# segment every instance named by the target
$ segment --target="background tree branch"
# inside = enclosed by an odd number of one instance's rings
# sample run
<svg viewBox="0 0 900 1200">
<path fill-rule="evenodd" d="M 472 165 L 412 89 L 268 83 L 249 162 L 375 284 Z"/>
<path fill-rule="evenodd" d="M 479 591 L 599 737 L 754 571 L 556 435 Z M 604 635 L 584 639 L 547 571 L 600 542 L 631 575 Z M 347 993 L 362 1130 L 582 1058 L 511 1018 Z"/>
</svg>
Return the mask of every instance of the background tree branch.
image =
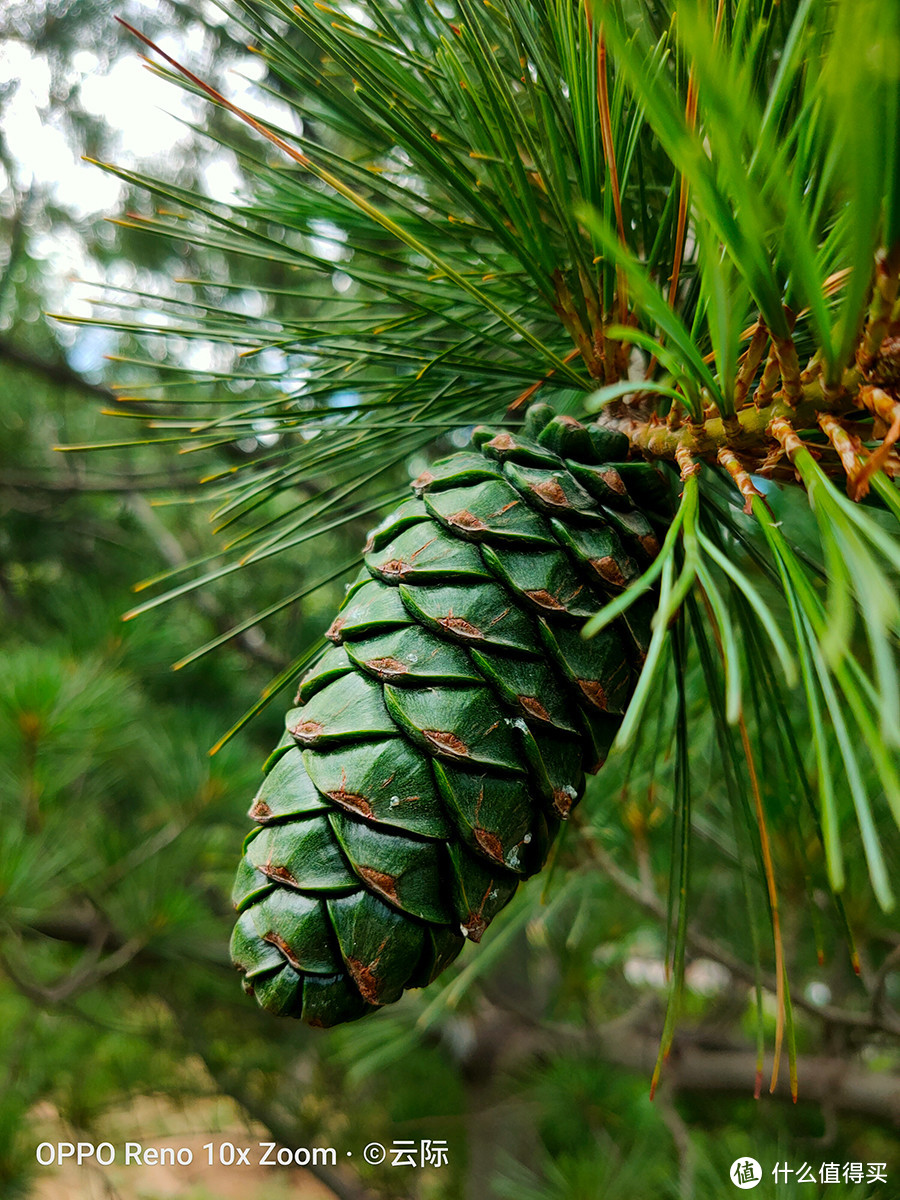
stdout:
<svg viewBox="0 0 900 1200">
<path fill-rule="evenodd" d="M 0 359 L 38 375 L 49 382 L 58 386 L 71 387 L 110 403 L 117 401 L 116 394 L 105 384 L 92 381 L 74 369 L 62 358 L 51 360 L 40 357 L 31 351 L 12 343 L 9 339 L 0 337 Z"/>
</svg>

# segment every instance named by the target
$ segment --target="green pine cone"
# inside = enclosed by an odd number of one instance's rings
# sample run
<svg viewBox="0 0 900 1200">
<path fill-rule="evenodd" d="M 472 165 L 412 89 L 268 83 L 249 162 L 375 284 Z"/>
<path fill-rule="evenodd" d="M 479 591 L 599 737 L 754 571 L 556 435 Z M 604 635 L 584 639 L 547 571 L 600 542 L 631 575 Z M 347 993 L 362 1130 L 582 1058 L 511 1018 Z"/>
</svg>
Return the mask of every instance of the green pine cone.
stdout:
<svg viewBox="0 0 900 1200">
<path fill-rule="evenodd" d="M 265 1009 L 322 1027 L 357 1018 L 434 979 L 511 899 L 519 882 L 541 869 L 559 824 L 583 794 L 585 771 L 596 772 L 605 759 L 635 685 L 647 648 L 655 600 L 648 594 L 590 642 L 580 638 L 581 624 L 646 568 L 659 546 L 646 511 L 665 509 L 666 486 L 654 467 L 614 461 L 627 456 L 626 438 L 582 425 L 541 405 L 530 409 L 522 435 L 477 428 L 470 449 L 439 461 L 413 485 L 418 498 L 404 502 L 369 535 L 364 566 L 327 635 L 331 642 L 306 674 L 249 816 L 259 823 L 247 838 L 233 896 L 239 915 L 231 950 L 247 989 Z"/>
</svg>

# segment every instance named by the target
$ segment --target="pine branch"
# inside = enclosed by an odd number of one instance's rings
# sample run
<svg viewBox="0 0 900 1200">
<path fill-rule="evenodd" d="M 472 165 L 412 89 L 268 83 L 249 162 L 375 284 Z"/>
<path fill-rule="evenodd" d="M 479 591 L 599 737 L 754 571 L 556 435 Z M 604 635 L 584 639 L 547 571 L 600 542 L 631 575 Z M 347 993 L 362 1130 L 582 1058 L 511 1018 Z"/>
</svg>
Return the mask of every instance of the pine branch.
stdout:
<svg viewBox="0 0 900 1200">
<path fill-rule="evenodd" d="M 189 562 L 189 557 L 172 531 L 161 521 L 144 496 L 132 492 L 130 506 L 144 530 L 156 546 L 164 561 L 171 567 L 179 567 Z M 272 648 L 262 632 L 254 627 L 236 635 L 234 639 L 235 645 L 251 660 L 262 663 L 271 668 L 281 669 L 284 665 L 282 656 Z M 220 635 L 226 633 L 238 623 L 232 615 L 226 613 L 219 602 L 208 591 L 195 596 L 195 604 L 211 621 Z"/>
<path fill-rule="evenodd" d="M 873 991 L 873 1001 L 869 1012 L 849 1010 L 830 1005 L 816 1005 L 800 994 L 791 997 L 793 1006 L 814 1016 L 828 1025 L 861 1032 L 900 1038 L 900 1019 L 880 1003 L 876 1005 L 874 1000 L 883 990 L 883 983 Z M 623 895 L 627 896 L 663 923 L 669 918 L 664 900 L 649 890 L 644 884 L 633 878 L 617 864 L 613 857 L 593 840 L 585 839 L 592 861 Z M 754 967 L 742 961 L 723 945 L 692 927 L 688 927 L 687 942 L 696 953 L 722 965 L 736 978 L 750 986 L 756 986 L 758 981 L 774 996 L 778 990 L 775 976 L 765 973 L 758 974 Z M 894 968 L 887 966 L 887 973 Z"/>
<path fill-rule="evenodd" d="M 105 385 L 93 382 L 75 370 L 63 359 L 52 360 L 41 358 L 32 352 L 15 345 L 5 338 L 0 338 L 0 360 L 4 360 L 38 375 L 57 385 L 72 387 L 84 393 L 96 396 L 107 402 L 115 402 L 117 398 L 111 389 Z"/>
<path fill-rule="evenodd" d="M 609 1063 L 649 1079 L 658 1055 L 659 1037 L 648 1019 L 655 1000 L 635 1007 L 628 1014 L 590 1029 L 539 1020 L 508 1003 L 505 993 L 489 1002 L 483 999 L 467 1023 L 463 1069 L 470 1065 L 478 1079 L 521 1071 L 527 1063 L 563 1053 L 573 1054 L 585 1060 Z M 892 1128 L 900 1128 L 900 1076 L 895 1072 L 876 1072 L 843 1056 L 806 1054 L 800 1061 L 800 1099 L 832 1111 L 865 1118 Z M 759 1063 L 755 1052 L 740 1050 L 721 1040 L 720 1031 L 701 1027 L 676 1035 L 662 1075 L 670 1093 L 722 1094 L 751 1097 Z M 783 1076 L 772 1095 L 774 1099 L 794 1103 L 789 1080 Z M 773 1064 L 770 1055 L 762 1065 L 770 1074 Z"/>
<path fill-rule="evenodd" d="M 805 1054 L 800 1061 L 800 1098 L 832 1111 L 865 1118 L 878 1124 L 900 1129 L 900 1075 L 888 1072 L 876 1073 L 862 1066 L 850 1065 L 845 1057 Z M 676 1036 L 663 1074 L 674 1093 L 696 1092 L 705 1095 L 724 1094 L 747 1097 L 751 1095 L 758 1065 L 755 1053 L 722 1046 L 699 1045 L 688 1036 Z M 643 1075 L 651 1072 L 658 1053 L 658 1037 L 623 1028 L 617 1024 L 609 1033 L 599 1030 L 581 1040 L 581 1051 Z M 772 1095 L 785 1102 L 792 1102 L 789 1079 L 782 1077 Z M 773 1062 L 771 1054 L 764 1059 L 763 1072 L 771 1075 Z"/>
<path fill-rule="evenodd" d="M 573 1051 L 609 1062 L 649 1078 L 659 1050 L 658 1032 L 645 1031 L 647 1015 L 640 1006 L 627 1016 L 590 1030 L 530 1019 L 529 1015 L 503 1002 L 502 1010 L 484 1002 L 465 1043 L 472 1068 L 484 1078 L 515 1067 L 551 1049 Z M 849 1065 L 847 1057 L 808 1055 L 801 1059 L 801 1099 L 864 1118 L 900 1128 L 900 1075 Z M 714 1034 L 697 1031 L 676 1036 L 665 1070 L 666 1085 L 676 1092 L 722 1093 L 747 1096 L 751 1094 L 758 1064 L 755 1053 L 716 1043 Z M 24 932 L 116 952 L 127 943 L 97 918 L 66 913 L 45 916 L 22 928 Z M 218 1084 L 285 1145 L 294 1144 L 297 1130 L 267 1105 L 264 1111 L 247 1091 L 243 1075 L 226 1072 L 212 1062 L 195 1029 L 189 1036 Z M 848 1010 L 807 1005 L 807 1011 L 835 1025 L 879 1035 L 898 1035 L 896 1027 Z M 643 889 L 611 860 L 602 866 L 617 887 L 659 917 L 658 902 L 647 897 Z M 737 977 L 752 983 L 752 972 L 707 940 L 689 935 L 699 953 L 721 962 Z M 368 1193 L 329 1173 L 321 1178 L 340 1200 L 372 1200 Z M 782 1079 L 773 1095 L 780 1100 L 791 1100 L 789 1081 Z M 133 961 L 155 960 L 152 945 L 140 948 Z M 229 970 L 223 956 L 222 971 Z M 771 1071 L 771 1057 L 765 1067 Z"/>
</svg>

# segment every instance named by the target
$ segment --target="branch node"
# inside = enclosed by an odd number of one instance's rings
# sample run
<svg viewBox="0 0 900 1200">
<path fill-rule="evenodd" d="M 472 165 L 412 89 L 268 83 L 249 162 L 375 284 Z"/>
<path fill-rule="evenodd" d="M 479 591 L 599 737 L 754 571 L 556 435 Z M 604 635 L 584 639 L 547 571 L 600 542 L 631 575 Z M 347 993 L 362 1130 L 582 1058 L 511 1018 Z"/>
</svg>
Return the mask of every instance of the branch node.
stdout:
<svg viewBox="0 0 900 1200">
<path fill-rule="evenodd" d="M 681 479 L 684 483 L 689 477 L 698 475 L 701 470 L 701 464 L 692 458 L 687 448 L 683 445 L 679 445 L 676 449 L 675 454 L 676 461 L 681 471 Z"/>
</svg>

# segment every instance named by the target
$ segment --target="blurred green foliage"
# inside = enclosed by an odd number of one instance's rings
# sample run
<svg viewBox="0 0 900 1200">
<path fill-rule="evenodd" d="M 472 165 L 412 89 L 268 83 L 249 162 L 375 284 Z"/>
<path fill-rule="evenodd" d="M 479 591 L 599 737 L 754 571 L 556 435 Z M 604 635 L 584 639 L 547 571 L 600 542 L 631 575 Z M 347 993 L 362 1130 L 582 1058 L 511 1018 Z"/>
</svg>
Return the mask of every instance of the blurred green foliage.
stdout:
<svg viewBox="0 0 900 1200">
<path fill-rule="evenodd" d="M 719 1200 L 733 1160 L 751 1153 L 769 1176 L 757 1195 L 787 1200 L 832 1194 L 826 1186 L 770 1183 L 774 1163 L 886 1161 L 889 1185 L 840 1185 L 846 1200 L 887 1200 L 900 1193 L 897 1105 L 886 1090 L 900 1067 L 896 1031 L 898 926 L 871 898 L 862 851 L 847 835 L 848 915 L 863 971 L 857 979 L 805 801 L 776 768 L 778 716 L 757 714 L 771 753 L 762 782 L 779 888 L 798 1043 L 800 1102 L 753 1096 L 758 1038 L 771 1050 L 775 1021 L 771 989 L 755 996 L 753 976 L 774 971 L 760 873 L 716 765 L 715 726 L 700 665 L 692 660 L 686 676 L 698 789 L 690 881 L 695 926 L 678 1035 L 656 1100 L 647 1092 L 665 1007 L 666 891 L 676 827 L 671 758 L 622 754 L 595 780 L 546 877 L 525 886 L 480 948 L 471 948 L 437 984 L 368 1022 L 323 1034 L 273 1021 L 243 996 L 227 960 L 232 872 L 261 763 L 281 731 L 277 704 L 211 759 L 206 752 L 286 664 L 327 628 L 342 591 L 338 580 L 266 625 L 173 674 L 171 665 L 204 643 L 356 552 L 370 518 L 360 518 L 318 541 L 123 624 L 135 582 L 218 549 L 204 506 L 185 502 L 184 481 L 251 459 L 260 449 L 231 442 L 177 461 L 154 445 L 63 457 L 52 446 L 110 439 L 106 382 L 69 371 L 53 326 L 36 318 L 49 284 L 24 237 L 17 270 L 7 274 L 5 337 L 22 353 L 0 358 L 0 1195 L 27 1197 L 45 1171 L 34 1162 L 38 1139 L 102 1139 L 114 1120 L 135 1139 L 153 1136 L 135 1101 L 163 1096 L 189 1117 L 205 1099 L 225 1096 L 284 1145 L 336 1146 L 341 1170 L 323 1181 L 342 1200 L 637 1200 Z M 98 261 L 121 260 L 163 273 L 177 250 L 125 228 L 110 242 L 86 225 L 78 234 Z M 75 4 L 17 31 L 38 46 L 68 29 L 73 37 L 55 44 L 62 71 L 88 29 L 102 41 L 102 9 Z M 396 1139 L 447 1139 L 450 1162 L 440 1170 L 364 1166 L 362 1146 Z M 827 1080 L 852 1073 L 859 1083 L 857 1107 L 833 1108 Z M 48 203 L 37 216 L 9 208 L 2 220 L 40 221 L 51 234 L 70 218 Z M 643 730 L 643 741 L 657 741 L 671 686 L 664 678 Z M 279 286 L 278 263 L 261 266 L 250 283 Z M 104 129 L 74 122 L 73 134 L 103 144 Z M 227 262 L 192 262 L 226 282 Z M 852 805 L 840 797 L 842 821 L 852 829 Z M 811 524 L 795 533 L 816 552 Z M 183 5 L 166 19 L 191 19 Z"/>
</svg>

